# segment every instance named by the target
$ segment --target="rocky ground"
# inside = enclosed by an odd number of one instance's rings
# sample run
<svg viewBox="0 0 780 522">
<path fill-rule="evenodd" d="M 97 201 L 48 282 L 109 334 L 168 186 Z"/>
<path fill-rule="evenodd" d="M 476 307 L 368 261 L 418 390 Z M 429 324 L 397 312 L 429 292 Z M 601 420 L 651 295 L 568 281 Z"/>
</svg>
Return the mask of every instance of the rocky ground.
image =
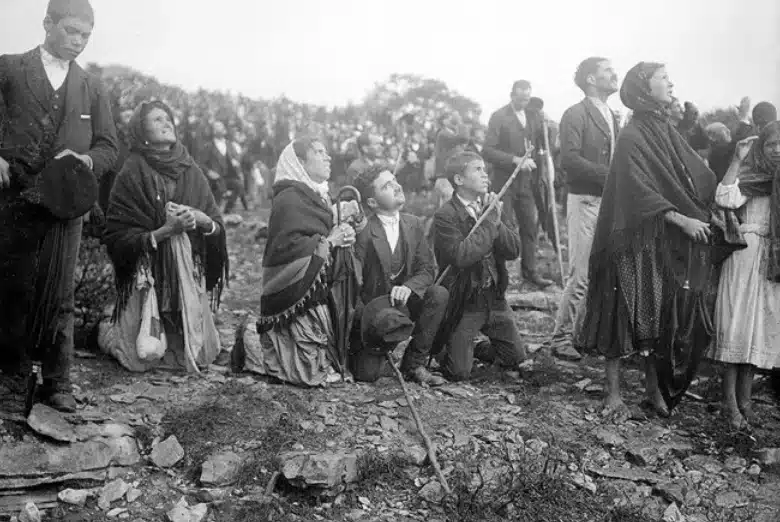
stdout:
<svg viewBox="0 0 780 522">
<path fill-rule="evenodd" d="M 269 383 L 257 376 L 231 373 L 227 352 L 201 376 L 157 372 L 133 376 L 102 356 L 80 350 L 74 375 L 82 411 L 65 419 L 43 408 L 36 409 L 27 426 L 13 420 L 0 421 L 0 512 L 22 520 L 101 521 L 106 520 L 198 522 L 281 521 L 659 521 L 779 521 L 780 513 L 780 449 L 780 411 L 759 379 L 756 385 L 756 406 L 761 425 L 750 432 L 730 432 L 719 417 L 716 371 L 705 366 L 687 398 L 668 420 L 654 417 L 635 407 L 631 420 L 618 426 L 603 422 L 598 413 L 602 395 L 603 363 L 594 356 L 575 363 L 555 359 L 540 345 L 551 330 L 559 289 L 540 294 L 513 282 L 510 295 L 518 324 L 534 354 L 516 375 L 499 373 L 489 367 L 478 367 L 471 382 L 432 389 L 409 384 L 413 401 L 432 440 L 452 494 L 446 495 L 426 457 L 424 446 L 398 382 L 390 372 L 375 384 L 349 384 L 309 390 Z M 237 325 L 257 306 L 262 243 L 254 240 L 262 215 L 247 214 L 228 231 L 233 276 L 218 319 L 224 349 L 231 350 Z M 641 401 L 641 373 L 635 364 L 626 371 L 627 400 L 635 406 Z M 551 248 L 545 246 L 544 257 L 548 274 L 555 273 Z"/>
</svg>

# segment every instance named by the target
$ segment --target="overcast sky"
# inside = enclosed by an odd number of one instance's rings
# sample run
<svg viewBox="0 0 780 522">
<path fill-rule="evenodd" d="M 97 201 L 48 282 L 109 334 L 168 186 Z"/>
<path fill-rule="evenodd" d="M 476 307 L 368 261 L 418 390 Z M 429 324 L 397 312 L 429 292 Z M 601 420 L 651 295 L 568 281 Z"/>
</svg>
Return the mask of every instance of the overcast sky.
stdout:
<svg viewBox="0 0 780 522">
<path fill-rule="evenodd" d="M 741 96 L 780 102 L 780 0 L 479 0 L 395 0 L 391 2 L 357 0 L 92 0 L 96 13 L 96 27 L 91 41 L 79 63 L 124 64 L 186 89 L 207 88 L 241 92 L 250 96 L 271 97 L 284 94 L 296 100 L 331 105 L 361 100 L 374 83 L 394 72 L 411 72 L 438 78 L 483 105 L 483 117 L 506 103 L 512 80 L 526 78 L 534 84 L 534 94 L 544 98 L 549 115 L 558 118 L 565 108 L 582 98 L 571 79 L 577 63 L 590 54 L 610 57 L 621 76 L 639 60 L 666 62 L 679 98 L 696 102 L 703 109 L 737 104 Z M 43 41 L 42 21 L 48 0 L 0 0 L 0 53 L 22 52 Z M 609 103 L 620 109 L 617 95 Z"/>
</svg>

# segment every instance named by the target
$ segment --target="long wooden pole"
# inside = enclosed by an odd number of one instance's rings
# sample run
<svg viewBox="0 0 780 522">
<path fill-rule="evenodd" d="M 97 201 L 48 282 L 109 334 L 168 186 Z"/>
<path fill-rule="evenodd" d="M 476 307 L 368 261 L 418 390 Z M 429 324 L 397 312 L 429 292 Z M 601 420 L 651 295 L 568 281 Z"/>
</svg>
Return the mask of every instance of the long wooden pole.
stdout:
<svg viewBox="0 0 780 522">
<path fill-rule="evenodd" d="M 474 226 L 467 235 L 465 239 L 468 239 L 479 226 L 487 217 L 497 204 L 501 202 L 505 194 L 519 173 L 521 168 L 522 163 L 517 165 L 515 169 L 495 198 L 488 207 L 482 213 L 478 218 Z M 440 274 L 435 283 L 436 285 L 440 285 L 448 273 L 451 267 L 448 264 Z M 529 158 L 533 151 L 533 146 L 527 146 L 525 155 L 522 158 Z"/>
<path fill-rule="evenodd" d="M 543 128 L 545 151 L 545 160 L 547 164 L 549 192 L 550 205 L 553 219 L 554 236 L 553 240 L 555 243 L 558 263 L 561 277 L 561 285 L 566 286 L 563 261 L 560 240 L 560 230 L 559 226 L 554 184 L 555 178 L 555 169 L 550 147 L 549 138 L 548 125 L 545 118 L 543 121 Z"/>
<path fill-rule="evenodd" d="M 390 351 L 386 355 L 388 363 L 394 371 L 398 380 L 401 385 L 405 398 L 410 409 L 417 428 L 424 441 L 429 459 L 442 487 L 447 495 L 451 495 L 451 490 L 439 464 L 433 444 L 425 431 L 418 413 L 406 386 L 403 376 L 400 371 L 396 366 L 393 360 Z"/>
</svg>

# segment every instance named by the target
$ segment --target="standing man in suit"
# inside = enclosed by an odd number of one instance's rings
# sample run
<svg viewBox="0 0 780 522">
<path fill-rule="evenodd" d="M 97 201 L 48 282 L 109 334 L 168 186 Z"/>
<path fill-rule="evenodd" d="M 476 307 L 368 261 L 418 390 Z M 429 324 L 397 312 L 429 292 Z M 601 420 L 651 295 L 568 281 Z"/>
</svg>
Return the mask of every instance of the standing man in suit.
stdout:
<svg viewBox="0 0 780 522">
<path fill-rule="evenodd" d="M 237 199 L 240 198 L 245 209 L 248 210 L 241 169 L 240 157 L 235 143 L 229 139 L 226 125 L 222 121 L 216 120 L 212 125 L 212 139 L 205 148 L 202 161 L 202 170 L 208 177 L 216 203 L 221 205 L 226 192 L 230 190 L 230 194 L 225 203 L 224 213 L 231 213 Z"/>
<path fill-rule="evenodd" d="M 437 134 L 434 149 L 434 160 L 435 178 L 434 191 L 438 198 L 438 208 L 451 199 L 454 189 L 447 177 L 445 167 L 448 160 L 451 156 L 464 150 L 470 141 L 468 127 L 464 125 L 461 116 L 457 111 L 441 115 L 439 119 L 440 130 Z"/>
<path fill-rule="evenodd" d="M 82 217 L 58 221 L 44 209 L 26 200 L 22 192 L 52 159 L 68 156 L 76 158 L 98 178 L 112 167 L 117 157 L 117 136 L 107 93 L 98 79 L 88 74 L 74 61 L 84 49 L 92 33 L 94 14 L 88 0 L 50 0 L 43 23 L 46 33 L 44 44 L 22 55 L 0 55 L 0 226 L 0 265 L 2 269 L 0 289 L 0 409 L 17 408 L 19 393 L 23 396 L 32 374 L 32 358 L 40 352 L 42 360 L 43 386 L 40 397 L 50 405 L 64 411 L 75 411 L 76 403 L 71 390 L 70 369 L 74 348 L 74 275 L 82 231 Z M 34 340 L 29 331 L 32 313 L 45 305 L 51 306 L 57 315 L 55 324 L 46 324 L 46 335 Z M 43 281 L 55 290 L 54 302 L 39 303 L 36 291 Z M 45 239 L 33 246 L 26 239 L 34 235 Z M 44 250 L 40 244 L 54 244 L 52 250 Z M 57 241 L 48 241 L 56 233 Z"/>
<path fill-rule="evenodd" d="M 527 80 L 518 80 L 512 85 L 511 102 L 491 115 L 482 155 L 486 161 L 492 164 L 495 191 L 499 191 L 509 178 L 516 167 L 520 165 L 521 170 L 503 199 L 514 225 L 518 230 L 522 245 L 521 275 L 524 279 L 540 288 L 545 288 L 553 282 L 538 275 L 536 267 L 536 255 L 538 236 L 538 215 L 533 190 L 533 179 L 537 166 L 533 159 L 524 157 L 528 143 L 537 146 L 543 139 L 543 131 L 541 113 L 528 109 L 532 88 Z"/>
<path fill-rule="evenodd" d="M 558 310 L 551 344 L 554 353 L 560 357 L 577 360 L 582 357 L 574 347 L 572 338 L 576 339 L 584 314 L 584 308 L 588 285 L 588 270 L 591 248 L 604 185 L 607 177 L 619 129 L 619 121 L 607 104 L 607 99 L 618 90 L 618 78 L 609 60 L 599 57 L 589 57 L 579 65 L 575 74 L 575 82 L 585 95 L 584 99 L 567 110 L 562 117 L 560 127 L 561 151 L 561 166 L 565 170 L 568 188 L 567 207 L 567 216 L 569 259 L 569 273 Z"/>
<path fill-rule="evenodd" d="M 436 267 L 432 250 L 426 237 L 423 219 L 400 211 L 406 201 L 402 188 L 390 170 L 384 166 L 373 166 L 362 172 L 354 181 L 366 206 L 374 212 L 356 239 L 356 255 L 362 265 L 362 280 L 361 301 L 366 304 L 378 297 L 388 295 L 393 305 L 399 308 L 415 322 L 412 338 L 402 359 L 401 370 L 410 380 L 431 386 L 439 386 L 446 382 L 443 377 L 430 373 L 426 368 L 434 338 L 445 313 L 449 295 L 445 287 L 434 285 Z M 359 352 L 353 365 L 353 374 L 357 380 L 375 381 L 381 374 L 381 359 L 361 360 Z"/>
</svg>

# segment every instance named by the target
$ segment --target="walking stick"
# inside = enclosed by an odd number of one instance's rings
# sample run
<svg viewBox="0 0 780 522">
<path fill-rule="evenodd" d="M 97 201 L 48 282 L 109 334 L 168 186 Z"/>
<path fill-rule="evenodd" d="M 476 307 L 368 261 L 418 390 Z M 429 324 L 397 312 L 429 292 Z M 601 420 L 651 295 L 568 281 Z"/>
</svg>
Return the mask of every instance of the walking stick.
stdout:
<svg viewBox="0 0 780 522">
<path fill-rule="evenodd" d="M 565 285 L 565 279 L 563 261 L 560 242 L 560 236 L 554 183 L 555 179 L 555 170 L 554 163 L 552 158 L 549 140 L 548 125 L 545 118 L 543 121 L 543 128 L 545 152 L 545 160 L 547 164 L 549 191 L 550 203 L 553 220 L 554 236 L 553 241 L 554 241 L 561 278 L 561 286 Z"/>
<path fill-rule="evenodd" d="M 501 200 L 519 173 L 521 168 L 522 163 L 517 166 L 496 197 L 486 210 L 483 211 L 472 228 L 467 235 L 465 239 L 468 239 L 478 227 L 487 217 L 490 213 Z M 451 267 L 449 264 L 442 271 L 434 284 L 439 286 L 448 273 Z M 529 158 L 533 152 L 534 148 L 530 144 L 526 146 L 526 151 L 523 158 Z"/>
<path fill-rule="evenodd" d="M 391 352 L 387 352 L 386 355 L 387 360 L 394 372 L 401 386 L 407 403 L 410 409 L 417 428 L 424 441 L 429 459 L 442 487 L 447 495 L 451 495 L 451 490 L 439 464 L 433 444 L 431 440 L 426 433 L 423 427 L 421 420 L 407 388 L 402 374 L 395 364 L 391 356 Z"/>
</svg>

